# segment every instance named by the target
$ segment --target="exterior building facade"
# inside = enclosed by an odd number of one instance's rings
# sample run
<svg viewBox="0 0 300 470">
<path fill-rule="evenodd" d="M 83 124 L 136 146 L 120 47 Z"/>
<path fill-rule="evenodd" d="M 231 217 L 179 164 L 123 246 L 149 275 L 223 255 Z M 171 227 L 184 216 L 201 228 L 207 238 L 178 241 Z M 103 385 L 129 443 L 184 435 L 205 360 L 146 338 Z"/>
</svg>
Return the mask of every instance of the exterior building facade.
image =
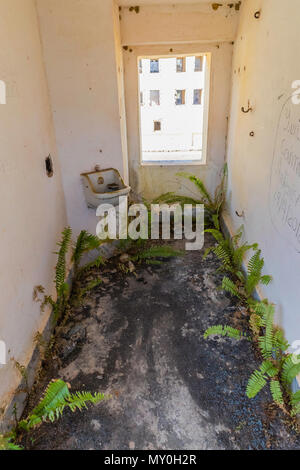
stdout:
<svg viewBox="0 0 300 470">
<path fill-rule="evenodd" d="M 139 75 L 140 109 L 140 121 L 142 161 L 182 161 L 191 160 L 200 161 L 202 157 L 202 148 L 205 82 L 206 59 L 205 55 L 194 56 L 163 58 L 156 59 L 146 58 L 139 59 L 138 67 Z"/>
</svg>

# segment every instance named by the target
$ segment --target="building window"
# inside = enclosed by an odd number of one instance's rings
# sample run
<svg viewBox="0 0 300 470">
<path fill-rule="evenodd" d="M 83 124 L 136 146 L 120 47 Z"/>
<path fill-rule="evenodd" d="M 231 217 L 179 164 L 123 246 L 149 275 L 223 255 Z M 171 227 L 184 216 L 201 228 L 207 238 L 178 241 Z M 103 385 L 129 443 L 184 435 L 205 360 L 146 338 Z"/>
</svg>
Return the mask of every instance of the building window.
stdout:
<svg viewBox="0 0 300 470">
<path fill-rule="evenodd" d="M 176 90 L 175 97 L 175 104 L 178 105 L 184 105 L 185 103 L 185 90 Z"/>
<path fill-rule="evenodd" d="M 143 67 L 142 60 L 139 60 L 138 65 L 138 67 L 139 73 L 143 73 Z"/>
<path fill-rule="evenodd" d="M 185 58 L 177 58 L 176 61 L 176 72 L 185 72 L 186 70 L 186 62 Z"/>
<path fill-rule="evenodd" d="M 202 103 L 202 89 L 194 89 L 193 100 L 193 105 L 201 105 Z"/>
<path fill-rule="evenodd" d="M 203 56 L 197 56 L 199 57 L 195 57 L 195 66 L 194 70 L 195 72 L 199 72 L 203 71 Z"/>
<path fill-rule="evenodd" d="M 141 165 L 180 165 L 205 164 L 207 159 L 208 137 L 207 133 L 209 114 L 211 52 L 205 53 L 201 51 L 190 55 L 188 48 L 179 50 L 173 54 L 158 55 L 155 49 L 146 49 L 152 56 L 143 56 L 139 55 L 135 61 L 136 77 L 138 84 L 138 91 L 136 99 L 138 108 Z M 130 122 L 131 133 L 137 129 L 133 113 L 133 107 Z M 143 71 L 141 74 L 139 60 L 142 61 Z M 195 74 L 195 69 L 200 70 L 203 66 L 203 71 Z"/>
<path fill-rule="evenodd" d="M 160 91 L 158 90 L 150 90 L 150 106 L 159 106 L 160 104 Z"/>
<path fill-rule="evenodd" d="M 161 121 L 154 121 L 154 132 L 161 131 Z"/>
<path fill-rule="evenodd" d="M 159 61 L 158 59 L 156 60 L 150 60 L 150 73 L 159 73 Z"/>
</svg>

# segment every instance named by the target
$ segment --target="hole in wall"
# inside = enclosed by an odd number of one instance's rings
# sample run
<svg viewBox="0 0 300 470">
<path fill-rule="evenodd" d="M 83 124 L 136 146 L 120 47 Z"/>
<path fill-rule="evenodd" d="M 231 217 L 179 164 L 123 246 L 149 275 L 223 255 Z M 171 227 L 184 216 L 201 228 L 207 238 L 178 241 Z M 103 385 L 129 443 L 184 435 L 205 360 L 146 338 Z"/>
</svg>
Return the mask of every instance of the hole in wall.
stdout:
<svg viewBox="0 0 300 470">
<path fill-rule="evenodd" d="M 53 167 L 53 163 L 51 155 L 49 153 L 49 156 L 45 159 L 45 163 L 46 171 L 47 175 L 49 178 L 53 176 L 54 172 Z"/>
</svg>

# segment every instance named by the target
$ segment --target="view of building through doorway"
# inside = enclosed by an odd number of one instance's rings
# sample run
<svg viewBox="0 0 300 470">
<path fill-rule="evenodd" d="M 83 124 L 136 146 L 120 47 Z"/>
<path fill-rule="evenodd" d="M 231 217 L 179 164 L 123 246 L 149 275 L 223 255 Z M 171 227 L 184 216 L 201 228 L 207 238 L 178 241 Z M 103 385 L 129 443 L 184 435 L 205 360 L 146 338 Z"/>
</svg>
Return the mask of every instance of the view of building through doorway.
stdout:
<svg viewBox="0 0 300 470">
<path fill-rule="evenodd" d="M 209 90 L 209 62 L 205 53 L 200 55 L 164 57 L 138 57 L 139 93 L 141 156 L 142 163 L 168 163 L 177 162 L 205 163 L 205 156 L 207 133 L 207 114 Z"/>
</svg>

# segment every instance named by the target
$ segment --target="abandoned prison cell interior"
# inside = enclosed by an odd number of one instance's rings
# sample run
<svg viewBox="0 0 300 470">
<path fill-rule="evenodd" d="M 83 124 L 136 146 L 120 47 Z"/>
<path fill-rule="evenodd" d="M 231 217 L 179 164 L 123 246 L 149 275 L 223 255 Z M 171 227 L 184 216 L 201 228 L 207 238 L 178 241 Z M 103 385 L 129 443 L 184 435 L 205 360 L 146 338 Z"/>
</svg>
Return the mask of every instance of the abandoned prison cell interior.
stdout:
<svg viewBox="0 0 300 470">
<path fill-rule="evenodd" d="M 300 0 L 247 0 L 215 3 L 204 0 L 141 0 L 135 5 L 129 0 L 0 0 L 0 179 L 1 233 L 0 386 L 0 450 L 294 450 L 300 448 L 300 63 Z"/>
</svg>

